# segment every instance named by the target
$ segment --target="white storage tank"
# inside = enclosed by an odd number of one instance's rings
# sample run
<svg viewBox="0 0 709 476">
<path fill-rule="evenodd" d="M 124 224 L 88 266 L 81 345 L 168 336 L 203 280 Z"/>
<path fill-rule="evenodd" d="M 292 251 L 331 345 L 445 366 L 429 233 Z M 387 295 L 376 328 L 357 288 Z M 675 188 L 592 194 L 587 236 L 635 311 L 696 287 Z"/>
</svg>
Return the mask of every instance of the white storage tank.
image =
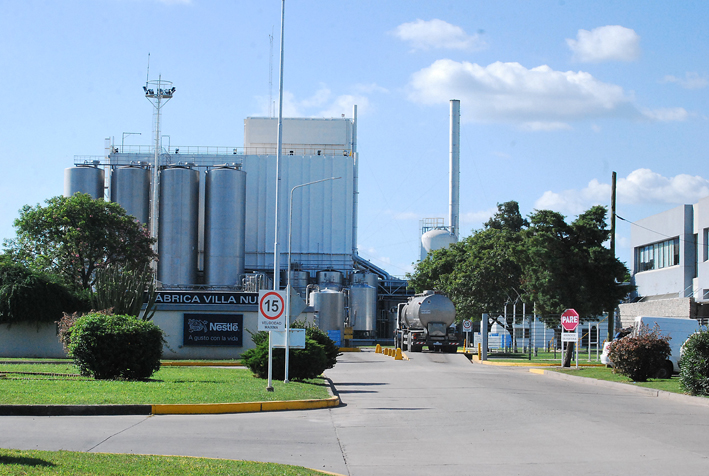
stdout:
<svg viewBox="0 0 709 476">
<path fill-rule="evenodd" d="M 344 331 L 345 309 L 345 299 L 343 293 L 332 289 L 324 289 L 310 294 L 310 304 L 314 309 L 316 313 L 316 323 L 319 328 L 325 332 L 333 330 Z"/>
<path fill-rule="evenodd" d="M 377 283 L 378 277 L 372 273 L 356 273 L 351 276 L 351 285 L 349 291 L 349 311 L 350 323 L 355 331 L 366 331 L 371 332 L 376 330 L 377 284 L 373 287 L 370 283 Z"/>
<path fill-rule="evenodd" d="M 135 166 L 124 166 L 113 169 L 111 176 L 111 201 L 117 203 L 123 207 L 129 215 L 134 216 L 141 224 L 148 224 L 150 213 L 149 209 L 150 197 L 150 173 L 147 167 Z"/>
<path fill-rule="evenodd" d="M 447 248 L 452 244 L 457 242 L 457 239 L 455 235 L 444 229 L 435 229 L 427 232 L 421 236 L 422 248 L 422 253 L 421 260 L 425 259 L 426 255 L 430 252 L 435 250 Z"/>
<path fill-rule="evenodd" d="M 309 283 L 309 273 L 306 271 L 302 271 L 298 270 L 296 271 L 291 271 L 290 282 L 293 289 L 298 293 L 301 298 L 306 299 L 307 287 Z"/>
<path fill-rule="evenodd" d="M 207 173 L 205 179 L 205 215 L 204 246 L 204 265 L 205 285 L 236 285 L 244 272 L 245 240 L 245 207 L 246 173 L 234 166 L 224 165 L 210 169 Z"/>
<path fill-rule="evenodd" d="M 78 192 L 88 194 L 94 199 L 104 198 L 104 191 L 105 175 L 103 169 L 93 165 L 78 165 L 78 166 L 65 169 L 64 178 L 64 191 L 63 196 L 70 197 Z"/>
<path fill-rule="evenodd" d="M 194 285 L 197 281 L 198 255 L 198 222 L 199 188 L 199 172 L 186 166 L 179 165 L 166 167 L 160 173 L 159 229 L 158 240 L 158 280 L 165 285 Z"/>
</svg>

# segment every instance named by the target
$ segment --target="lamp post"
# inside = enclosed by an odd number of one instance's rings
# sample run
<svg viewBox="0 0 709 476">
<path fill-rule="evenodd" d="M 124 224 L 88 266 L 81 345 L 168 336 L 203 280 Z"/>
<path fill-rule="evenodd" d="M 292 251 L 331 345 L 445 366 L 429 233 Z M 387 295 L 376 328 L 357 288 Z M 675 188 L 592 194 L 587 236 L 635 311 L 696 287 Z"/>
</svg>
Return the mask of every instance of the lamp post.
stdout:
<svg viewBox="0 0 709 476">
<path fill-rule="evenodd" d="M 293 187 L 290 192 L 289 203 L 289 216 L 288 239 L 287 281 L 286 292 L 286 308 L 285 351 L 285 363 L 284 382 L 288 384 L 289 356 L 289 341 L 290 319 L 290 303 L 291 281 L 291 264 L 292 242 L 292 216 L 293 194 L 296 189 L 322 182 L 340 179 L 342 177 L 331 177 L 323 179 L 301 184 Z"/>
<path fill-rule="evenodd" d="M 126 136 L 131 135 L 142 135 L 142 133 L 130 132 L 123 132 L 122 134 L 121 153 L 125 152 L 124 151 L 124 140 Z"/>
</svg>

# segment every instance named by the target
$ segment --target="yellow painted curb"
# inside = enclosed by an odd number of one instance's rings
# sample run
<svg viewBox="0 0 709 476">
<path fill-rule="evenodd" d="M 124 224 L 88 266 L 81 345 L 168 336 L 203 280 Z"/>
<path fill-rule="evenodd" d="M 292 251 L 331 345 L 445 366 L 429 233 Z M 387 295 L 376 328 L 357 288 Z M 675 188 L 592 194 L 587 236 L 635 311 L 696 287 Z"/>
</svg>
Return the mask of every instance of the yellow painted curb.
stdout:
<svg viewBox="0 0 709 476">
<path fill-rule="evenodd" d="M 271 411 L 315 409 L 339 406 L 340 402 L 339 396 L 326 399 L 262 402 L 228 403 L 198 404 L 164 404 L 152 405 L 152 414 L 214 414 Z"/>
<path fill-rule="evenodd" d="M 531 373 L 543 375 L 545 372 L 545 370 L 541 369 L 534 368 L 530 368 L 529 371 Z"/>
<path fill-rule="evenodd" d="M 353 347 L 355 348 L 350 348 L 340 347 L 339 350 L 341 352 L 361 352 L 361 349 L 359 348 Z"/>
<path fill-rule="evenodd" d="M 237 362 L 230 362 L 208 361 L 202 361 L 196 362 L 190 361 L 186 362 L 176 361 L 172 361 L 168 362 L 161 362 L 161 366 L 218 366 L 223 367 L 227 366 L 244 367 L 243 363 Z"/>
</svg>

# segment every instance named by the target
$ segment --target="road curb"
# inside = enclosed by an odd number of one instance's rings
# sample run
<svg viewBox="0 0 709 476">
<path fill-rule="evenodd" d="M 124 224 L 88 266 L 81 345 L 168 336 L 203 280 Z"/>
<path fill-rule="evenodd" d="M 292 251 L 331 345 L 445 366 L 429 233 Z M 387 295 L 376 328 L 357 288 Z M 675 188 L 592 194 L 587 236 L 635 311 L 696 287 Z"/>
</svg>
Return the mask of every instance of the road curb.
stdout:
<svg viewBox="0 0 709 476">
<path fill-rule="evenodd" d="M 332 381 L 326 377 L 328 384 L 328 390 L 332 397 L 324 399 L 318 399 L 283 401 L 244 402 L 236 403 L 186 404 L 154 404 L 132 405 L 0 405 L 0 416 L 94 416 L 137 415 L 204 414 L 218 414 L 317 409 L 336 407 L 340 405 L 341 401 Z"/>
<path fill-rule="evenodd" d="M 601 380 L 585 377 L 569 375 L 558 372 L 540 369 L 529 369 L 529 372 L 560 380 L 572 381 L 606 388 L 613 388 L 667 400 L 704 406 L 709 406 L 709 398 L 675 393 L 644 387 L 638 387 L 631 384 Z"/>
</svg>

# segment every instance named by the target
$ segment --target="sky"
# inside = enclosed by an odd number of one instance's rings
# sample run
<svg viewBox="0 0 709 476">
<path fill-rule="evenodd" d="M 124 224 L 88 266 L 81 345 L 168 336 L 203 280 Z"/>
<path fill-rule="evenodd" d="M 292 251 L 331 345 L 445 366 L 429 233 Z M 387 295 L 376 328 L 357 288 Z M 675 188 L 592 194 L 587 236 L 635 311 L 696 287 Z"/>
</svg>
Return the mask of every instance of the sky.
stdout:
<svg viewBox="0 0 709 476">
<path fill-rule="evenodd" d="M 352 2 L 325 0 L 287 0 L 285 12 L 284 117 L 351 117 L 353 104 L 358 104 L 359 195 L 359 254 L 398 277 L 410 272 L 419 256 L 419 220 L 448 216 L 449 99 L 461 100 L 461 237 L 481 228 L 500 203 L 515 199 L 525 216 L 540 208 L 562 212 L 570 221 L 594 204 L 609 206 L 612 171 L 618 175 L 618 221 L 617 256 L 629 264 L 632 221 L 709 196 L 707 131 L 709 111 L 709 4 L 703 1 L 461 0 L 359 0 Z M 277 0 L 68 0 L 64 1 L 0 0 L 0 240 L 15 237 L 14 222 L 22 205 L 35 205 L 63 192 L 63 172 L 79 156 L 102 156 L 105 138 L 128 145 L 151 145 L 153 109 L 142 93 L 150 55 L 150 79 L 172 80 L 177 92 L 163 109 L 162 130 L 172 145 L 242 147 L 244 118 L 269 115 L 278 92 L 281 2 Z"/>
</svg>

